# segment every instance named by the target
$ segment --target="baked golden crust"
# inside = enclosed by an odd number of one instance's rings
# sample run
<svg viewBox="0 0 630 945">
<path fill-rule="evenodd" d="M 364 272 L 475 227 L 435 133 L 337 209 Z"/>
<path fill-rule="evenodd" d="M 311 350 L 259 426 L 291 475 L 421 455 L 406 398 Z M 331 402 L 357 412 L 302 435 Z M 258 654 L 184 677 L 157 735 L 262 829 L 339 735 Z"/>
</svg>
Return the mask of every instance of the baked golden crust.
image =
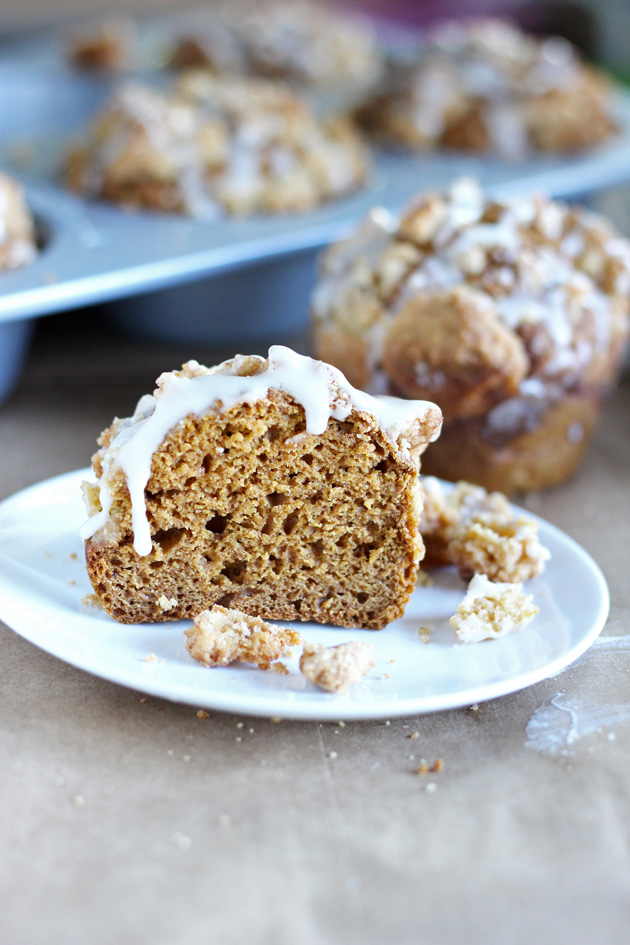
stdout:
<svg viewBox="0 0 630 945">
<path fill-rule="evenodd" d="M 187 417 L 177 424 L 153 453 L 144 498 L 151 539 L 151 553 L 140 556 L 134 546 L 134 529 L 128 480 L 120 467 L 109 471 L 108 487 L 113 498 L 106 523 L 85 543 L 89 577 L 107 613 L 123 623 L 191 618 L 217 604 L 267 619 L 318 621 L 353 627 L 380 628 L 401 615 L 414 586 L 423 548 L 418 529 L 421 510 L 421 496 L 417 478 L 420 453 L 439 430 L 440 411 L 430 410 L 396 439 L 370 414 L 353 409 L 344 420 L 330 419 L 323 434 L 306 433 L 304 408 L 284 392 L 272 389 L 265 398 Z M 92 464 L 98 477 L 104 476 L 103 454 L 125 423 L 117 420 L 100 440 L 105 445 Z M 87 489 L 88 508 L 93 515 L 101 508 L 98 485 Z M 261 370 L 261 359 L 252 359 L 250 375 Z"/>
<path fill-rule="evenodd" d="M 515 433 L 513 423 L 505 430 L 490 430 L 485 419 L 472 418 L 445 425 L 437 448 L 431 450 L 423 464 L 423 472 L 440 478 L 454 480 L 460 476 L 471 482 L 483 485 L 488 491 L 497 490 L 512 495 L 545 489 L 567 480 L 579 466 L 601 412 L 601 394 L 571 395 L 558 402 L 547 404 L 532 400 L 513 405 L 520 414 L 520 427 Z"/>
</svg>

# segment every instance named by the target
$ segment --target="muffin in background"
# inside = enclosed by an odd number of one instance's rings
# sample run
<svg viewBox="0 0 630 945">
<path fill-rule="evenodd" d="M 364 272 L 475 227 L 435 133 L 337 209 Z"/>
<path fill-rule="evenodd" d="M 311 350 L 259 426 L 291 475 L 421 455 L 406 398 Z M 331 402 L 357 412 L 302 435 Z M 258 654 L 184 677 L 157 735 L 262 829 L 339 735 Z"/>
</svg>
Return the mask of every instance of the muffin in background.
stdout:
<svg viewBox="0 0 630 945">
<path fill-rule="evenodd" d="M 121 72 L 131 68 L 134 64 L 135 46 L 135 24 L 130 17 L 120 17 L 97 21 L 74 31 L 66 38 L 66 51 L 69 62 L 80 71 L 99 73 Z"/>
<path fill-rule="evenodd" d="M 69 152 L 65 180 L 71 189 L 86 196 L 104 199 L 129 209 L 146 208 L 211 218 L 227 214 L 279 213 L 304 211 L 347 194 L 363 185 L 367 172 L 366 150 L 353 125 L 344 117 L 321 122 L 302 98 L 281 83 L 196 72 L 181 76 L 175 87 L 164 92 L 141 82 L 128 82 L 118 87 L 81 142 Z"/>
<path fill-rule="evenodd" d="M 537 38 L 499 19 L 488 18 L 461 22 L 447 22 L 434 30 L 410 61 L 393 63 L 378 91 L 356 111 L 360 123 L 381 141 L 413 150 L 445 148 L 498 154 L 508 159 L 521 160 L 536 152 L 571 152 L 587 149 L 608 138 L 615 131 L 614 106 L 609 80 L 595 69 L 583 63 L 574 47 L 562 37 Z"/>
<path fill-rule="evenodd" d="M 22 187 L 13 179 L 0 171 L 0 271 L 15 269 L 27 264 L 35 258 L 37 251 L 35 227 L 33 219 L 25 201 Z"/>
<path fill-rule="evenodd" d="M 371 86 L 381 74 L 383 61 L 375 30 L 364 17 L 312 0 L 230 0 L 213 4 L 212 10 L 199 10 L 181 18 L 179 34 L 167 58 L 172 68 L 205 68 L 217 74 L 229 73 L 279 79 L 314 86 L 345 84 L 366 88 Z"/>
<path fill-rule="evenodd" d="M 338 366 L 354 385 L 371 391 L 434 400 L 446 418 L 441 436 L 426 455 L 422 472 L 453 480 L 465 479 L 508 494 L 539 489 L 565 481 L 577 467 L 598 417 L 604 397 L 616 380 L 629 328 L 630 294 L 630 246 L 603 217 L 537 195 L 501 200 L 485 195 L 475 181 L 460 179 L 445 193 L 427 193 L 417 198 L 398 219 L 380 208 L 372 212 L 353 236 L 329 248 L 322 257 L 320 277 L 311 302 L 315 355 Z"/>
</svg>

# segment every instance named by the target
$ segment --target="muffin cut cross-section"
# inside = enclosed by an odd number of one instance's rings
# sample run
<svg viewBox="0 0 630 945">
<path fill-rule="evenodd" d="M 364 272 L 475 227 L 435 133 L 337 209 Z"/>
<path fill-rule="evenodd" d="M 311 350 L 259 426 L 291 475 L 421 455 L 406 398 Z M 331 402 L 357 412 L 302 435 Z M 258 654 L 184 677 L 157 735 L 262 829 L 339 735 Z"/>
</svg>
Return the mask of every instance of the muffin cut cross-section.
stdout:
<svg viewBox="0 0 630 945">
<path fill-rule="evenodd" d="M 89 576 L 101 603 L 110 615 L 123 623 L 189 618 L 216 603 L 267 619 L 304 620 L 378 629 L 401 615 L 413 589 L 423 548 L 418 529 L 422 500 L 417 478 L 420 454 L 440 431 L 441 413 L 431 402 L 372 397 L 354 389 L 336 369 L 276 345 L 267 359 L 239 356 L 210 370 L 190 361 L 181 372 L 161 375 L 155 394 L 142 398 L 132 419 L 116 421 L 103 435 L 93 463 L 98 482 L 84 486 L 90 517 L 83 530 Z"/>
</svg>

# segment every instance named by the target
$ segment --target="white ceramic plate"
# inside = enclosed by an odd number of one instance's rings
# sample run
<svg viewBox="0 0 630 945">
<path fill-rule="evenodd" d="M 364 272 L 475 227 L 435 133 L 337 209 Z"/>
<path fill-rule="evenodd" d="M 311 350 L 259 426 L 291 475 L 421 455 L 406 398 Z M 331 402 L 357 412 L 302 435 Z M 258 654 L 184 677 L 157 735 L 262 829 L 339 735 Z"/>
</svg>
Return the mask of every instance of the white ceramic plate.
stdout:
<svg viewBox="0 0 630 945">
<path fill-rule="evenodd" d="M 85 516 L 79 488 L 82 479 L 91 477 L 90 470 L 79 470 L 33 486 L 0 504 L 0 617 L 22 637 L 78 668 L 152 695 L 205 708 L 261 716 L 300 719 L 369 719 L 418 714 L 465 706 L 513 692 L 560 672 L 584 652 L 603 628 L 609 609 L 608 589 L 599 568 L 581 547 L 557 528 L 539 519 L 541 539 L 553 554 L 544 574 L 528 585 L 541 612 L 527 627 L 503 639 L 468 645 L 458 644 L 448 619 L 463 596 L 464 585 L 450 569 L 438 573 L 433 587 L 416 589 L 404 616 L 381 632 L 357 631 L 307 624 L 294 625 L 308 640 L 331 645 L 353 639 L 373 642 L 376 668 L 346 695 L 322 693 L 298 672 L 298 656 L 284 660 L 291 674 L 281 675 L 242 665 L 208 669 L 195 662 L 185 650 L 183 631 L 189 621 L 129 626 L 118 624 L 101 609 L 82 602 L 90 591 L 78 529 Z M 421 625 L 431 628 L 430 642 L 424 645 L 418 631 Z"/>
</svg>

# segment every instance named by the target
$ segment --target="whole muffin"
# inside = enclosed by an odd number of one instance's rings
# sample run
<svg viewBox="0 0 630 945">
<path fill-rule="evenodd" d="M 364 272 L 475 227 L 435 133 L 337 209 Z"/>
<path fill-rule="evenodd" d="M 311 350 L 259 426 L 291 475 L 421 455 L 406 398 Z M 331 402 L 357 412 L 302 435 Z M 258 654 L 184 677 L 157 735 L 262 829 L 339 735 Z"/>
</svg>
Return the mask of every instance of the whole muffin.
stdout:
<svg viewBox="0 0 630 945">
<path fill-rule="evenodd" d="M 398 219 L 381 209 L 374 210 L 353 236 L 332 246 L 322 257 L 320 279 L 312 299 L 315 355 L 338 366 L 354 385 L 376 392 L 433 400 L 441 406 L 445 420 L 442 434 L 423 460 L 423 472 L 453 480 L 465 479 L 509 494 L 543 488 L 563 481 L 577 468 L 606 394 L 615 381 L 629 329 L 630 247 L 602 217 L 536 195 L 501 201 L 485 196 L 476 182 L 462 178 L 445 194 L 429 193 L 419 197 Z"/>
<path fill-rule="evenodd" d="M 437 28 L 410 61 L 393 64 L 376 94 L 358 110 L 358 117 L 368 130 L 387 142 L 415 150 L 431 148 L 450 148 L 479 152 L 493 152 L 517 161 L 534 152 L 569 152 L 591 147 L 611 134 L 615 127 L 610 84 L 603 75 L 583 63 L 570 43 L 561 37 L 534 37 L 501 20 L 490 18 L 461 22 L 449 22 Z"/>
<path fill-rule="evenodd" d="M 362 186 L 368 172 L 366 151 L 352 124 L 343 117 L 321 122 L 303 99 L 283 84 L 264 80 L 213 76 L 202 71 L 183 75 L 167 93 L 140 82 L 126 82 L 116 90 L 79 145 L 70 150 L 65 177 L 70 188 L 86 196 L 104 199 L 128 208 L 147 208 L 211 218 L 227 214 L 285 213 L 309 210 L 327 201 L 340 198 Z"/>
</svg>

